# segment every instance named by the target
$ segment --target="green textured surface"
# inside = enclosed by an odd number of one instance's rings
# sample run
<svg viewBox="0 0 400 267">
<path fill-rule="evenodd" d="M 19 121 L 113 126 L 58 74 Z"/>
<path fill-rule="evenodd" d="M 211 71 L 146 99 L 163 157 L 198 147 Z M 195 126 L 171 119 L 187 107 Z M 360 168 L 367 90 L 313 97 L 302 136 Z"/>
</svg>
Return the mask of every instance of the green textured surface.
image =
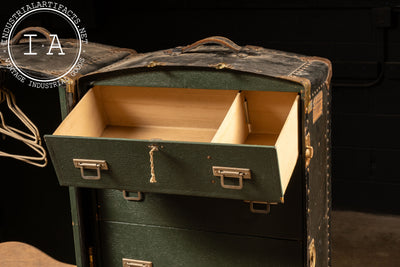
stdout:
<svg viewBox="0 0 400 267">
<path fill-rule="evenodd" d="M 149 183 L 150 176 L 149 146 L 155 142 L 140 140 L 105 138 L 94 138 L 55 136 L 45 136 L 50 155 L 54 163 L 57 175 L 61 185 L 96 188 L 101 188 L 186 195 L 213 197 L 248 200 L 257 200 L 273 202 L 280 202 L 283 195 L 281 187 L 275 147 L 265 146 L 233 145 L 221 144 L 172 142 L 156 142 L 162 148 L 154 153 L 154 164 L 157 183 Z M 244 179 L 243 190 L 224 189 L 220 185 L 220 178 L 212 173 L 212 166 L 247 168 L 251 170 L 252 179 Z M 106 160 L 109 167 L 109 171 L 102 171 L 100 180 L 86 180 L 81 178 L 80 169 L 74 167 L 72 159 L 89 159 Z M 85 175 L 95 175 L 95 170 L 86 170 Z"/>
<path fill-rule="evenodd" d="M 172 266 L 209 267 L 215 266 L 246 267 L 256 267 L 303 266 L 302 242 L 298 241 L 284 240 L 218 233 L 198 231 L 175 228 L 170 228 L 113 222 L 100 222 L 101 242 L 99 256 L 103 267 L 122 266 L 122 258 L 151 261 L 154 267 Z"/>
<path fill-rule="evenodd" d="M 67 114 L 67 102 L 65 94 L 65 88 L 60 86 L 61 87 L 58 87 L 59 98 L 60 102 L 60 107 L 61 115 L 62 119 L 66 118 Z"/>
<path fill-rule="evenodd" d="M 163 87 L 191 88 L 212 89 L 245 90 L 268 91 L 276 91 L 299 92 L 304 88 L 300 84 L 288 81 L 265 76 L 248 73 L 244 73 L 236 71 L 222 70 L 210 70 L 199 68 L 184 69 L 180 68 L 170 68 L 158 70 L 150 69 L 141 69 L 138 71 L 133 71 L 128 74 L 123 74 L 111 77 L 105 77 L 100 80 L 95 82 L 96 85 L 134 86 Z"/>
<path fill-rule="evenodd" d="M 97 196 L 97 210 L 99 221 L 116 221 L 139 224 L 156 225 L 167 227 L 183 228 L 248 235 L 299 240 L 303 239 L 303 232 L 301 180 L 301 171 L 298 164 L 287 190 L 287 197 L 285 197 L 285 204 L 271 205 L 271 212 L 267 214 L 257 214 L 250 212 L 249 203 L 240 200 L 236 200 L 170 195 L 163 194 L 143 193 L 143 201 L 129 201 L 124 199 L 121 191 L 115 190 L 96 190 Z"/>
<path fill-rule="evenodd" d="M 70 200 L 71 210 L 72 222 L 72 226 L 74 238 L 75 251 L 76 265 L 79 266 L 84 266 L 83 264 L 85 261 L 86 254 L 85 251 L 85 247 L 83 243 L 82 228 L 81 230 L 80 206 L 78 192 L 79 189 L 72 187 L 69 188 Z"/>
</svg>

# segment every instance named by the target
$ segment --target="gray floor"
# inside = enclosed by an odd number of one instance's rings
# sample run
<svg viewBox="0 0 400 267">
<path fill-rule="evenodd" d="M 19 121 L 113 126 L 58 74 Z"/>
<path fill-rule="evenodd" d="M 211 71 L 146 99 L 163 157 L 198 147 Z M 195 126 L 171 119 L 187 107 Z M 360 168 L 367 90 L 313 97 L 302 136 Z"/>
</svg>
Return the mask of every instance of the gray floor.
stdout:
<svg viewBox="0 0 400 267">
<path fill-rule="evenodd" d="M 346 211 L 334 211 L 332 214 L 332 266 L 335 267 L 391 267 L 400 267 L 400 216 L 382 215 L 378 215 L 365 213 Z"/>
</svg>

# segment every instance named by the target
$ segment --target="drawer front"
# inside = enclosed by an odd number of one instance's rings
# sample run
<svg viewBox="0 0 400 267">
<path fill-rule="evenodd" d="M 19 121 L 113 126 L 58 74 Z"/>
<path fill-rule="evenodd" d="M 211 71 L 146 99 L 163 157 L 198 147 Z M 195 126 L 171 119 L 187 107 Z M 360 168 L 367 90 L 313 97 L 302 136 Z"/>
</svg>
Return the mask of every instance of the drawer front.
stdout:
<svg viewBox="0 0 400 267">
<path fill-rule="evenodd" d="M 220 144 L 173 142 L 157 142 L 125 139 L 54 136 L 46 136 L 46 142 L 61 185 L 84 187 L 173 194 L 248 200 L 255 200 L 273 202 L 281 202 L 283 195 L 275 147 L 269 146 L 259 146 Z M 243 179 L 243 188 L 239 189 L 225 188 L 221 187 L 221 175 L 216 175 L 212 172 L 214 166 L 245 168 L 250 170 L 251 179 Z M 73 159 L 80 159 L 101 160 L 106 162 L 107 170 L 96 169 L 89 166 L 80 168 L 74 164 Z M 152 145 L 157 145 L 159 150 L 153 152 L 152 162 L 157 183 L 151 183 L 151 157 L 149 153 Z M 229 178 L 233 175 L 229 173 L 222 178 L 226 185 L 233 184 L 237 188 L 240 178 Z M 85 179 L 86 176 L 98 176 L 99 180 Z"/>
<path fill-rule="evenodd" d="M 146 193 L 142 194 L 142 200 L 136 201 L 125 199 L 122 192 L 118 190 L 96 190 L 98 220 L 147 225 L 156 225 L 164 227 L 182 228 L 207 231 L 218 232 L 286 239 L 301 240 L 304 235 L 304 219 L 302 199 L 301 171 L 299 163 L 294 172 L 287 190 L 284 204 L 271 205 L 269 214 L 255 213 L 251 212 L 249 203 L 239 200 L 222 199 L 173 195 Z M 135 196 L 134 192 L 128 196 Z"/>
<path fill-rule="evenodd" d="M 279 266 L 303 266 L 303 254 L 302 242 L 298 241 L 272 239 L 238 235 L 232 235 L 220 233 L 188 230 L 174 228 L 156 227 L 133 224 L 110 222 L 102 222 L 99 227 L 100 233 L 100 245 L 97 256 L 101 262 L 101 266 L 123 266 L 122 258 L 129 259 L 147 261 L 158 267 L 169 266 L 189 266 L 193 267 L 216 266 L 245 267 L 250 266 L 254 267 Z"/>
</svg>

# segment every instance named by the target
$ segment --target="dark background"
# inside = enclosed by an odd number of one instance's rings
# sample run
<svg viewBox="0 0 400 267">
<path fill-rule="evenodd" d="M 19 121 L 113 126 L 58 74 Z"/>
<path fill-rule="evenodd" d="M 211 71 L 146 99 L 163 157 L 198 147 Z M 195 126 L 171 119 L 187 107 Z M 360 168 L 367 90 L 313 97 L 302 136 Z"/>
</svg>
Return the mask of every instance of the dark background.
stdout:
<svg viewBox="0 0 400 267">
<path fill-rule="evenodd" d="M 333 94 L 332 142 L 333 146 L 333 208 L 392 214 L 400 214 L 400 174 L 397 168 L 400 163 L 400 26 L 400 3 L 395 1 L 373 1 L 363 0 L 353 1 L 317 0 L 263 1 L 259 0 L 241 1 L 142 1 L 58 1 L 77 13 L 87 30 L 89 41 L 130 48 L 140 52 L 145 52 L 189 44 L 207 36 L 220 35 L 227 37 L 241 45 L 249 44 L 309 55 L 325 57 L 333 62 L 332 90 Z M 59 186 L 51 164 L 44 169 L 24 165 L 16 161 L 0 158 L 2 171 L 0 182 L 0 241 L 21 240 L 38 246 L 57 259 L 74 263 L 72 236 L 70 222 L 68 190 Z M 26 88 L 17 88 L 16 92 L 18 105 L 37 123 L 42 134 L 51 133 L 61 120 L 57 91 Z M 13 1 L 13 3 L 0 9 L 0 28 L 18 8 L 31 1 Z M 52 31 L 59 33 L 67 30 L 54 25 Z M 8 143 L 0 139 L 0 149 Z M 37 26 L 41 26 L 42 21 L 37 21 Z"/>
</svg>

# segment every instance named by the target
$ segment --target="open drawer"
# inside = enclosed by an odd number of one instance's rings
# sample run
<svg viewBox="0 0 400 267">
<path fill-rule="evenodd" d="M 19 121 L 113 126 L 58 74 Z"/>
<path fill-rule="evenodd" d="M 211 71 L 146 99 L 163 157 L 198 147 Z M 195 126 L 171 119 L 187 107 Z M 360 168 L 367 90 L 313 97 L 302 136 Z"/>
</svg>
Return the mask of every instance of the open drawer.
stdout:
<svg viewBox="0 0 400 267">
<path fill-rule="evenodd" d="M 106 86 L 96 86 L 90 89 L 52 135 L 44 136 L 61 185 L 81 187 L 119 189 L 119 190 L 162 193 L 276 202 L 282 202 L 285 191 L 298 158 L 299 150 L 299 97 L 297 93 L 289 92 L 222 90 L 177 88 Z"/>
</svg>

